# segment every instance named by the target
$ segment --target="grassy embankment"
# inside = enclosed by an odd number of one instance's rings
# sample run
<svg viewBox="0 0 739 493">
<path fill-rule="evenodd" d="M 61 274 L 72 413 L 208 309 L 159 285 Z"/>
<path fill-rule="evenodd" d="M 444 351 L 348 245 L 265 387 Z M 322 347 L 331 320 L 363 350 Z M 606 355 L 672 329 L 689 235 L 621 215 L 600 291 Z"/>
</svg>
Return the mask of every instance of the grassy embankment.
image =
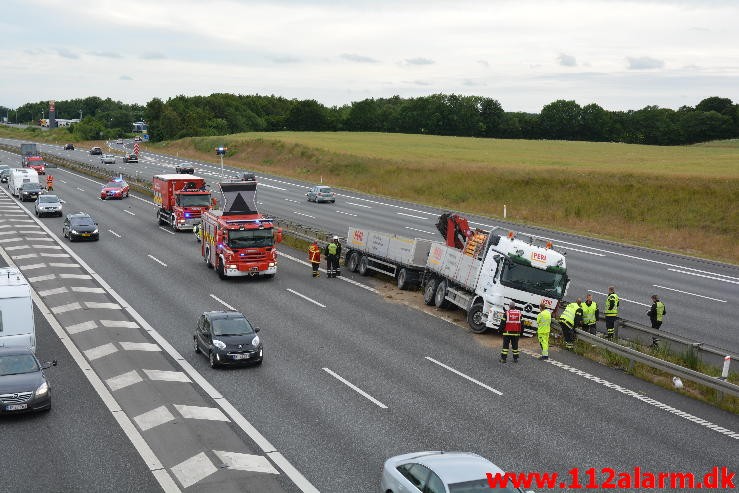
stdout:
<svg viewBox="0 0 739 493">
<path fill-rule="evenodd" d="M 239 134 L 220 137 L 189 138 L 145 146 L 184 158 L 217 162 L 212 149 L 220 145 L 229 146 L 228 165 L 312 181 L 433 205 L 455 211 L 501 217 L 505 203 L 509 220 L 739 264 L 739 140 L 676 147 L 663 147 L 608 143 L 479 139 L 400 134 L 280 132 Z M 49 142 L 64 143 L 71 135 L 63 129 L 30 134 L 15 130 L 9 136 L 20 138 L 19 134 Z M 81 147 L 101 144 L 97 142 L 79 142 Z"/>
</svg>

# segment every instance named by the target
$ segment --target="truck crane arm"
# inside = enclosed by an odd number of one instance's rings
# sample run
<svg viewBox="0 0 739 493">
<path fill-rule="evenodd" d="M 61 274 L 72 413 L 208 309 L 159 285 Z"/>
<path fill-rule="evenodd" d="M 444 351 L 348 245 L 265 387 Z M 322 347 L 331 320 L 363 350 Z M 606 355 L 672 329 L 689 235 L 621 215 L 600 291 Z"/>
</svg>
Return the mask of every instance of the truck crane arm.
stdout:
<svg viewBox="0 0 739 493">
<path fill-rule="evenodd" d="M 464 249 L 467 239 L 474 233 L 470 228 L 467 219 L 456 214 L 450 213 L 445 213 L 440 216 L 436 226 L 439 231 L 445 239 L 447 246 L 453 247 L 461 250 Z"/>
</svg>

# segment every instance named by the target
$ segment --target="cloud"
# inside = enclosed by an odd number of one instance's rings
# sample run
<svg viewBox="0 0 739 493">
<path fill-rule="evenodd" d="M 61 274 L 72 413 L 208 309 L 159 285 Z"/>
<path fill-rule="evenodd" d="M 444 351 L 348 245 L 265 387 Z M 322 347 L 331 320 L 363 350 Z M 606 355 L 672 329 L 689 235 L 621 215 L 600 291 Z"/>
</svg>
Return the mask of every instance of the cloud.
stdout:
<svg viewBox="0 0 739 493">
<path fill-rule="evenodd" d="M 285 64 L 300 63 L 302 59 L 295 57 L 287 55 L 286 55 L 284 56 L 276 56 L 271 58 L 271 59 L 274 63 Z"/>
<path fill-rule="evenodd" d="M 88 52 L 88 54 L 93 56 L 106 58 L 119 59 L 123 57 L 120 54 L 115 52 L 104 51 L 102 52 Z"/>
<path fill-rule="evenodd" d="M 627 57 L 628 65 L 629 70 L 645 70 L 658 68 L 662 68 L 664 65 L 664 61 L 656 59 L 649 57 Z"/>
<path fill-rule="evenodd" d="M 78 55 L 64 48 L 59 48 L 56 50 L 59 55 L 59 56 L 70 59 L 78 59 L 79 57 Z"/>
<path fill-rule="evenodd" d="M 378 63 L 378 61 L 370 57 L 354 54 L 345 54 L 340 54 L 340 57 L 348 61 L 360 63 Z"/>
<path fill-rule="evenodd" d="M 435 63 L 433 60 L 425 58 L 420 57 L 416 57 L 418 58 L 405 59 L 405 64 L 410 65 L 430 65 Z"/>
<path fill-rule="evenodd" d="M 478 60 L 475 62 L 486 68 L 489 68 L 490 64 L 487 61 L 483 60 Z"/>
<path fill-rule="evenodd" d="M 432 84 L 431 82 L 420 80 L 415 80 L 413 81 L 408 81 L 407 83 L 412 85 L 423 86 L 431 86 Z"/>
<path fill-rule="evenodd" d="M 573 67 L 578 65 L 577 64 L 576 57 L 562 53 L 556 58 L 561 66 Z"/>
<path fill-rule="evenodd" d="M 141 55 L 140 54 L 140 58 L 146 60 L 159 60 L 168 58 L 163 54 L 158 52 L 148 52 Z"/>
<path fill-rule="evenodd" d="M 133 78 L 127 75 L 121 75 L 119 78 L 119 80 L 123 80 L 128 81 L 133 80 Z"/>
</svg>

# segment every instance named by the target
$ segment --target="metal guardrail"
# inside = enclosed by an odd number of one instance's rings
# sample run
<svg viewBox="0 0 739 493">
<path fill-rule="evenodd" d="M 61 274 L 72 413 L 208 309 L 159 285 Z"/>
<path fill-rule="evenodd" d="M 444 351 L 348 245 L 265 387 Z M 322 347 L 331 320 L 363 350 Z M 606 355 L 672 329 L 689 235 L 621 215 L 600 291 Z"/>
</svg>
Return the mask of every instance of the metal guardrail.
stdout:
<svg viewBox="0 0 739 493">
<path fill-rule="evenodd" d="M 652 356 L 630 348 L 622 346 L 617 343 L 606 340 L 576 328 L 578 338 L 586 341 L 592 344 L 606 349 L 614 353 L 629 359 L 631 365 L 635 362 L 639 362 L 648 366 L 686 379 L 714 389 L 722 393 L 731 395 L 735 397 L 739 397 L 739 386 L 726 381 L 720 378 L 707 375 Z"/>
</svg>

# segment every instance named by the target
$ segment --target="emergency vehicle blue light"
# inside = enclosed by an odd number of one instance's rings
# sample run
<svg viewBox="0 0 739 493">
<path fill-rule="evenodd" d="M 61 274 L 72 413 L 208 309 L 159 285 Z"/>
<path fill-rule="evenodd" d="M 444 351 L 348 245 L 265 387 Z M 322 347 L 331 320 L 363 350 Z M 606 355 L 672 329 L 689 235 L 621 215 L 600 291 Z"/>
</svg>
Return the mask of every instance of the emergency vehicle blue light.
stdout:
<svg viewBox="0 0 739 493">
<path fill-rule="evenodd" d="M 191 217 L 191 214 L 189 213 L 185 213 L 185 217 L 187 218 Z"/>
</svg>

